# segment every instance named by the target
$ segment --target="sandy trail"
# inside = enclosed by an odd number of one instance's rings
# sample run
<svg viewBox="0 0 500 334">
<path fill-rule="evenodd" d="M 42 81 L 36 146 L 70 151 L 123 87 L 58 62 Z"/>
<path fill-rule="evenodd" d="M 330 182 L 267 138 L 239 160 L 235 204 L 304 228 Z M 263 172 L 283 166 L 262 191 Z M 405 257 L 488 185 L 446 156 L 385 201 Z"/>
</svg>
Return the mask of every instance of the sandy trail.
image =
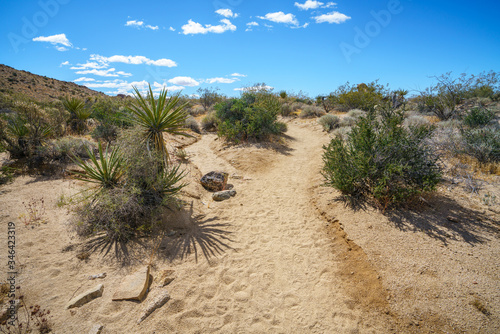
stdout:
<svg viewBox="0 0 500 334">
<path fill-rule="evenodd" d="M 252 179 L 244 182 L 233 182 L 238 192 L 238 196 L 227 202 L 213 204 L 209 216 L 222 217 L 230 224 L 234 241 L 221 259 L 215 260 L 213 275 L 217 277 L 215 284 L 216 296 L 223 307 L 217 311 L 223 319 L 226 314 L 232 319 L 220 330 L 235 333 L 239 332 L 326 333 L 337 333 L 373 330 L 377 332 L 383 331 L 380 327 L 375 329 L 372 321 L 363 316 L 363 312 L 348 305 L 349 297 L 340 289 L 338 264 L 340 259 L 335 257 L 331 240 L 324 231 L 325 220 L 319 217 L 311 205 L 309 189 L 320 171 L 322 147 L 328 140 L 328 136 L 315 127 L 297 122 L 289 124 L 290 150 L 284 154 L 273 153 L 275 162 L 270 167 L 248 176 Z M 188 148 L 192 161 L 204 173 L 214 169 L 223 169 L 231 172 L 235 169 L 206 149 L 215 136 L 203 136 L 202 140 Z M 207 300 L 197 305 L 197 309 L 204 309 L 211 300 Z"/>
</svg>

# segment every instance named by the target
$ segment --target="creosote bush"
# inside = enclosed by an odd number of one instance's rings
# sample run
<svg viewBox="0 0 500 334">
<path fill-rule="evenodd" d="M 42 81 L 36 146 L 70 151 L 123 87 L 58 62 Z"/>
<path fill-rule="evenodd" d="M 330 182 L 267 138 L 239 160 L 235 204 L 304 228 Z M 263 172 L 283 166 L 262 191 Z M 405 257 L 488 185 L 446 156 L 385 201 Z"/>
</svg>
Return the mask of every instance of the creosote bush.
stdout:
<svg viewBox="0 0 500 334">
<path fill-rule="evenodd" d="M 485 108 L 476 107 L 472 109 L 464 116 L 462 121 L 465 126 L 472 127 L 477 127 L 484 126 L 490 124 L 495 117 L 495 113 Z"/>
<path fill-rule="evenodd" d="M 434 129 L 429 126 L 420 126 L 407 128 L 402 126 L 404 119 L 404 114 L 392 111 L 383 117 L 377 117 L 373 112 L 361 118 L 344 140 L 338 137 L 334 138 L 329 145 L 324 147 L 325 151 L 323 156 L 324 166 L 322 173 L 326 180 L 326 184 L 339 190 L 345 195 L 353 197 L 365 196 L 373 198 L 381 209 L 385 209 L 394 204 L 404 203 L 420 193 L 434 190 L 441 177 L 441 170 L 437 162 L 438 158 L 425 141 Z"/>
</svg>

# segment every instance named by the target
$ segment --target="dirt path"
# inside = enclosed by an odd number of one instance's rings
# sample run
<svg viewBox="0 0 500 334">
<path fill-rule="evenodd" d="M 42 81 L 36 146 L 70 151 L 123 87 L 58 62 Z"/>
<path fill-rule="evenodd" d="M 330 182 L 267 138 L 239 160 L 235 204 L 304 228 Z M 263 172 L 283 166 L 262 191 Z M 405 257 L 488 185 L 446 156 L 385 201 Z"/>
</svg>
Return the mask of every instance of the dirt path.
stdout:
<svg viewBox="0 0 500 334">
<path fill-rule="evenodd" d="M 321 165 L 322 146 L 328 142 L 328 137 L 317 128 L 298 123 L 289 124 L 290 150 L 285 154 L 272 153 L 274 161 L 272 165 L 260 172 L 250 174 L 251 180 L 234 182 L 238 193 L 237 197 L 227 202 L 212 204 L 210 217 L 222 217 L 230 226 L 234 241 L 221 259 L 213 259 L 212 275 L 214 282 L 206 274 L 197 295 L 204 295 L 211 289 L 212 298 L 193 297 L 196 301 L 196 310 L 208 308 L 216 299 L 217 315 L 226 322 L 219 330 L 234 333 L 243 332 L 322 333 L 365 332 L 369 331 L 384 332 L 376 321 L 351 303 L 353 299 L 342 290 L 339 263 L 344 260 L 335 255 L 334 245 L 325 232 L 325 220 L 319 217 L 311 204 L 309 187 L 316 181 Z M 215 138 L 205 135 L 202 140 L 188 148 L 192 161 L 204 172 L 214 169 L 223 169 L 233 172 L 234 168 L 206 149 Z M 244 161 L 232 161 L 241 165 Z"/>
</svg>

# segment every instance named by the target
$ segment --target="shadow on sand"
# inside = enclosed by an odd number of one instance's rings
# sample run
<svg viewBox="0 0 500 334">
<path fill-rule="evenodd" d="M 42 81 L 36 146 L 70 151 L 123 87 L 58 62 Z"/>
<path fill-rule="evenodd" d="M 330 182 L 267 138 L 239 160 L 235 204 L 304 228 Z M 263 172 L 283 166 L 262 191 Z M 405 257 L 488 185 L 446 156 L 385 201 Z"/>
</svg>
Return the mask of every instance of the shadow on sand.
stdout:
<svg viewBox="0 0 500 334">
<path fill-rule="evenodd" d="M 462 241 L 472 245 L 484 243 L 489 240 L 484 234 L 500 237 L 500 223 L 484 212 L 464 207 L 454 200 L 445 196 L 435 195 L 428 203 L 419 207 L 414 206 L 394 209 L 385 211 L 384 214 L 393 225 L 402 231 L 409 232 L 422 232 L 435 239 L 440 240 L 445 246 L 450 241 Z M 342 202 L 348 207 L 355 211 L 364 211 L 373 205 L 366 200 L 349 198 L 342 196 L 334 200 Z"/>
</svg>

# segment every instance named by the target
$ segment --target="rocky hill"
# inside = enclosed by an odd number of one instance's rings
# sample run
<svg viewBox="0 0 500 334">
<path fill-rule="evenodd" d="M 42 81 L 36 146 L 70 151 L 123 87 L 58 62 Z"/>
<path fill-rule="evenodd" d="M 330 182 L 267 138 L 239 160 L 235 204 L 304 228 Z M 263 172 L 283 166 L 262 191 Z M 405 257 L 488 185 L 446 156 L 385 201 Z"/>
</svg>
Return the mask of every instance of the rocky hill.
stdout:
<svg viewBox="0 0 500 334">
<path fill-rule="evenodd" d="M 62 81 L 38 75 L 25 71 L 15 69 L 6 65 L 0 64 L 0 92 L 3 95 L 18 96 L 24 96 L 39 102 L 49 102 L 68 95 L 83 98 L 85 99 L 91 97 L 104 96 L 105 94 L 90 89 L 84 86 L 78 85 L 72 82 Z"/>
</svg>

